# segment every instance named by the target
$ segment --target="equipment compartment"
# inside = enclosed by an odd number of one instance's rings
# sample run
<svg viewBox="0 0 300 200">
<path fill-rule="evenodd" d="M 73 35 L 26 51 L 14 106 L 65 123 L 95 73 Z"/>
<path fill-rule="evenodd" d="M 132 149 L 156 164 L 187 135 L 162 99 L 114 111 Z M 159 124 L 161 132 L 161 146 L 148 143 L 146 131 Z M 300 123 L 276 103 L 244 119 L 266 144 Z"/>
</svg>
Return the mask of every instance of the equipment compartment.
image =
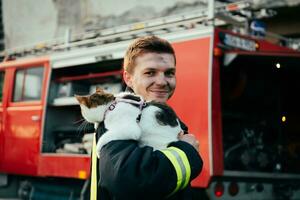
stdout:
<svg viewBox="0 0 300 200">
<path fill-rule="evenodd" d="M 112 93 L 119 93 L 123 88 L 121 73 L 121 61 L 119 60 L 112 61 L 72 67 L 53 69 L 52 73 L 48 98 L 48 103 L 46 111 L 46 118 L 45 129 L 43 139 L 43 152 L 50 153 L 66 153 L 85 154 L 90 152 L 91 145 L 94 131 L 94 125 L 84 121 L 83 117 L 81 116 L 80 107 L 74 96 L 75 95 L 86 95 L 94 93 L 96 89 L 96 85 Z"/>
<path fill-rule="evenodd" d="M 294 57 L 264 56 L 257 56 L 237 55 L 230 64 L 222 66 L 220 72 L 221 84 L 222 117 L 224 164 L 225 170 L 229 171 L 252 172 L 298 174 L 300 173 L 300 128 L 299 124 L 300 118 L 300 96 L 297 94 L 300 89 L 300 69 L 298 65 L 300 60 Z"/>
</svg>

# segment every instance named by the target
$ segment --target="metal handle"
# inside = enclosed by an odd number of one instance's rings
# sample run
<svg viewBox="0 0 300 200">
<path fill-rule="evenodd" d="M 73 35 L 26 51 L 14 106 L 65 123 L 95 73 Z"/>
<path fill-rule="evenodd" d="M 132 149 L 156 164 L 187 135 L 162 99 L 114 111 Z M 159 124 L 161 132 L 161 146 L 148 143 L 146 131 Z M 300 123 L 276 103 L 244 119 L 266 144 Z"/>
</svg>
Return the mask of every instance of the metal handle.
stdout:
<svg viewBox="0 0 300 200">
<path fill-rule="evenodd" d="M 40 116 L 36 115 L 32 115 L 34 116 L 31 116 L 32 121 L 39 121 L 40 120 Z"/>
</svg>

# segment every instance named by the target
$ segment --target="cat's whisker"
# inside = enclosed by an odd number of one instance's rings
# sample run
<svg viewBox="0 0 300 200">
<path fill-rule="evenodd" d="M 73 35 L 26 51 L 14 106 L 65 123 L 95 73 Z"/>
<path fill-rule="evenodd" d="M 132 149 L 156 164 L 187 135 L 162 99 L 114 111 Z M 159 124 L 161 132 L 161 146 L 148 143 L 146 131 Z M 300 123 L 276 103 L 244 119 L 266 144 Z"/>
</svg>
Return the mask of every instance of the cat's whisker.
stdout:
<svg viewBox="0 0 300 200">
<path fill-rule="evenodd" d="M 81 124 L 78 126 L 77 131 L 77 135 L 81 135 L 79 134 L 84 131 L 85 125 L 87 123 L 84 119 Z"/>
<path fill-rule="evenodd" d="M 77 131 L 77 135 L 83 135 L 87 133 L 90 133 L 89 129 L 90 131 L 89 125 L 90 127 L 90 123 L 86 121 L 84 121 L 78 126 Z"/>
<path fill-rule="evenodd" d="M 86 132 L 88 124 L 89 124 L 86 120 L 83 124 L 83 128 L 82 131 L 85 132 Z"/>
<path fill-rule="evenodd" d="M 85 119 L 81 119 L 72 123 L 75 124 L 73 125 L 79 124 L 79 126 L 77 126 L 76 135 L 79 136 L 81 135 L 81 130 L 83 129 L 81 129 L 85 121 Z"/>
<path fill-rule="evenodd" d="M 73 124 L 77 124 L 86 120 L 83 118 L 81 119 L 80 119 L 76 121 L 73 122 Z"/>
</svg>

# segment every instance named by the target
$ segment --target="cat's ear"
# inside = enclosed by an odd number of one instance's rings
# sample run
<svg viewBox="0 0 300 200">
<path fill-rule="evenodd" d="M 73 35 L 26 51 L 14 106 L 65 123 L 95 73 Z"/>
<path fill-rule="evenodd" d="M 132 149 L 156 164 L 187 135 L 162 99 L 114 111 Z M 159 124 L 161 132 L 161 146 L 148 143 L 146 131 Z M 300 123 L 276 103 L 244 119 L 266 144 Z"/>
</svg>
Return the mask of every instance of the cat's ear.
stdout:
<svg viewBox="0 0 300 200">
<path fill-rule="evenodd" d="M 98 86 L 96 86 L 96 93 L 103 93 L 105 91 L 103 89 Z"/>
<path fill-rule="evenodd" d="M 87 97 L 83 96 L 75 95 L 75 97 L 79 103 L 80 104 L 87 105 Z"/>
</svg>

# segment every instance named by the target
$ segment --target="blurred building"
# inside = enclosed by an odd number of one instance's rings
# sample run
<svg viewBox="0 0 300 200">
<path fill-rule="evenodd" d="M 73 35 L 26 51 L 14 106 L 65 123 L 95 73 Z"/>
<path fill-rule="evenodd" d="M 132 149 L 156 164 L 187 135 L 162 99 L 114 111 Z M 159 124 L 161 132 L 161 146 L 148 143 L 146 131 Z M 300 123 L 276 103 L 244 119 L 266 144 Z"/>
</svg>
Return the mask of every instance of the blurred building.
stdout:
<svg viewBox="0 0 300 200">
<path fill-rule="evenodd" d="M 149 19 L 192 11 L 199 9 L 207 8 L 207 0 L 154 0 L 150 1 L 120 0 L 111 1 L 105 0 L 45 0 L 41 1 L 31 0 L 3 0 L 2 5 L 4 29 L 4 38 L 6 48 L 12 48 L 30 45 L 45 41 L 53 40 L 55 38 L 61 38 L 65 37 L 66 33 L 78 34 L 89 30 L 109 28 L 124 24 L 132 23 Z M 291 37 L 300 37 L 300 22 L 299 18 L 300 4 L 300 0 L 252 0 L 253 6 L 253 10 L 261 8 L 273 8 L 278 14 L 271 18 L 261 20 L 266 23 L 267 30 L 276 33 Z M 223 0 L 216 3 L 226 3 L 233 2 L 236 0 Z M 0 37 L 3 36 L 3 32 L 0 31 Z M 0 30 L 2 29 L 2 24 L 0 24 Z"/>
<path fill-rule="evenodd" d="M 4 49 L 4 32 L 3 21 L 2 6 L 2 0 L 0 0 L 0 51 Z"/>
</svg>

